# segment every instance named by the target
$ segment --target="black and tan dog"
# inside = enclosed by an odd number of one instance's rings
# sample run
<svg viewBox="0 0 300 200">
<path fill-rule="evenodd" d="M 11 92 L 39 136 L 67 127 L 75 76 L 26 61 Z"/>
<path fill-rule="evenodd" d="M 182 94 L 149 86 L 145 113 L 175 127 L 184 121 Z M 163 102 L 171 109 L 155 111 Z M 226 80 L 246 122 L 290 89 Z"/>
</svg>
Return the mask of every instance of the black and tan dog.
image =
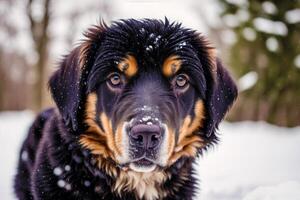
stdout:
<svg viewBox="0 0 300 200">
<path fill-rule="evenodd" d="M 184 28 L 179 24 L 156 20 L 130 20 L 117 21 L 110 26 L 102 25 L 93 27 L 86 32 L 86 40 L 65 57 L 59 69 L 54 73 L 49 82 L 50 89 L 58 109 L 54 108 L 42 112 L 33 123 L 27 138 L 22 146 L 17 174 L 15 180 L 15 190 L 19 199 L 49 200 L 70 199 L 143 199 L 147 200 L 164 199 L 192 199 L 196 188 L 193 164 L 195 158 L 211 145 L 217 141 L 216 128 L 237 96 L 236 86 L 216 56 L 215 51 L 204 37 L 190 29 Z"/>
</svg>

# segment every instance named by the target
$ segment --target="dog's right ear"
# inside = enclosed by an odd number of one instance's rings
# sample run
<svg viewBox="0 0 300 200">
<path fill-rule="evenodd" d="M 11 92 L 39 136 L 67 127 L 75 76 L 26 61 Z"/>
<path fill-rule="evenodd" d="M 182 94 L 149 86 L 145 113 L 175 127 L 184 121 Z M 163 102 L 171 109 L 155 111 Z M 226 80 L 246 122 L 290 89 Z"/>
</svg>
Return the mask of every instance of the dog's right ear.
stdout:
<svg viewBox="0 0 300 200">
<path fill-rule="evenodd" d="M 60 65 L 59 69 L 52 75 L 49 81 L 49 85 L 50 91 L 55 102 L 63 119 L 65 124 L 75 132 L 77 131 L 79 126 L 78 119 L 83 112 L 85 102 L 86 90 L 87 92 L 86 80 L 89 74 L 90 69 L 94 62 L 96 52 L 101 44 L 101 39 L 104 32 L 107 27 L 104 22 L 99 26 L 95 26 L 91 28 L 84 34 L 86 38 L 81 45 L 74 49 L 69 55 L 65 56 L 63 60 Z"/>
</svg>

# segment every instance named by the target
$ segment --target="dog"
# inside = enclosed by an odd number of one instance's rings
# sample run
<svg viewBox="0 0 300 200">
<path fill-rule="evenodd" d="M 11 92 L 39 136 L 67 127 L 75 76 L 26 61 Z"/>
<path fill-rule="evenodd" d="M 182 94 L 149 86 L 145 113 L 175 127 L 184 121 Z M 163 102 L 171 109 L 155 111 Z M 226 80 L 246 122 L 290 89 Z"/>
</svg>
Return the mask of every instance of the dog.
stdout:
<svg viewBox="0 0 300 200">
<path fill-rule="evenodd" d="M 127 19 L 114 22 L 109 26 L 102 22 L 98 25 L 92 27 L 85 32 L 85 39 L 63 59 L 58 70 L 49 79 L 49 87 L 56 106 L 40 113 L 33 123 L 21 149 L 15 183 L 15 191 L 18 199 L 25 200 L 93 199 L 120 200 L 136 199 L 155 200 L 159 199 L 170 200 L 193 199 L 198 186 L 193 163 L 198 156 L 212 145 L 218 143 L 217 127 L 237 97 L 236 85 L 216 55 L 215 50 L 205 37 L 194 30 L 183 27 L 181 23 L 152 19 Z"/>
</svg>

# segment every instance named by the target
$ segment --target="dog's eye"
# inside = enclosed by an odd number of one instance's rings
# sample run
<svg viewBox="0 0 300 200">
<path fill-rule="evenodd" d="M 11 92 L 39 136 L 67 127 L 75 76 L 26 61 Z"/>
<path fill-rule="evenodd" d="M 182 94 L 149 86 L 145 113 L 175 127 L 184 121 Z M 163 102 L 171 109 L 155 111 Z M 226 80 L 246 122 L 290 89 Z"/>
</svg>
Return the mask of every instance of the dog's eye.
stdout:
<svg viewBox="0 0 300 200">
<path fill-rule="evenodd" d="M 108 85 L 112 88 L 120 88 L 122 86 L 123 82 L 122 78 L 120 74 L 116 72 L 111 73 L 110 75 L 108 75 L 107 79 Z"/>
<path fill-rule="evenodd" d="M 187 83 L 187 77 L 186 79 L 185 75 L 182 75 L 182 74 L 176 77 L 176 85 L 179 87 L 184 87 Z"/>
<path fill-rule="evenodd" d="M 121 79 L 119 74 L 115 73 L 110 76 L 110 81 L 112 85 L 116 86 L 120 84 L 121 83 Z"/>
<path fill-rule="evenodd" d="M 189 87 L 189 76 L 186 74 L 180 74 L 176 76 L 175 76 L 172 81 L 172 83 L 174 90 L 178 93 L 184 93 Z"/>
<path fill-rule="evenodd" d="M 187 86 L 188 82 L 188 80 L 189 80 L 187 75 L 185 74 L 180 74 L 175 77 L 175 81 L 176 87 L 181 88 L 185 88 Z"/>
</svg>

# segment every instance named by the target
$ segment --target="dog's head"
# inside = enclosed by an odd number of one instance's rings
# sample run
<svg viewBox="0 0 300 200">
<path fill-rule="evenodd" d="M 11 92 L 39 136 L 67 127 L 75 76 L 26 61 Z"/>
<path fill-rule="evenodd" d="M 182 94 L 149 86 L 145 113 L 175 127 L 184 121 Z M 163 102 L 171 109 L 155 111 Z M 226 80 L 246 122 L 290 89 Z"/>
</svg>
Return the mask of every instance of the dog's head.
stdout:
<svg viewBox="0 0 300 200">
<path fill-rule="evenodd" d="M 86 40 L 65 57 L 60 69 L 52 76 L 49 83 L 52 94 L 65 123 L 83 148 L 89 149 L 94 156 L 105 160 L 110 160 L 122 168 L 140 172 L 149 172 L 170 167 L 180 159 L 194 157 L 216 139 L 216 128 L 232 104 L 237 95 L 236 86 L 220 62 L 216 57 L 214 49 L 203 36 L 192 30 L 184 28 L 179 24 L 153 20 L 125 20 L 113 23 L 109 28 L 105 25 L 95 26 L 86 32 Z"/>
</svg>

